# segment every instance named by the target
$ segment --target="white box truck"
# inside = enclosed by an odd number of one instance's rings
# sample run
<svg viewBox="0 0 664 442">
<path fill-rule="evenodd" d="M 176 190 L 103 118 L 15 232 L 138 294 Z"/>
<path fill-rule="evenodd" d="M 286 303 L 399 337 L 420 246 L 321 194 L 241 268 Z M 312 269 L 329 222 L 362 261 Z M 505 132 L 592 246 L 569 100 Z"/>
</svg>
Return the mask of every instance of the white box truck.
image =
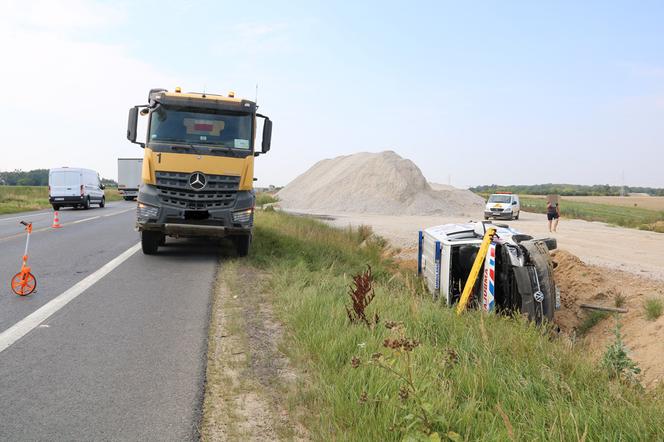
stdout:
<svg viewBox="0 0 664 442">
<path fill-rule="evenodd" d="M 63 167 L 59 168 L 50 169 L 49 174 L 49 201 L 54 210 L 58 210 L 62 207 L 68 206 L 89 209 L 91 204 L 96 204 L 100 207 L 105 207 L 105 202 L 104 187 L 97 172 L 89 169 Z"/>
<path fill-rule="evenodd" d="M 137 199 L 138 194 L 138 190 L 141 183 L 142 173 L 142 164 L 143 160 L 140 158 L 118 158 L 118 189 L 123 198 L 128 201 Z"/>
</svg>

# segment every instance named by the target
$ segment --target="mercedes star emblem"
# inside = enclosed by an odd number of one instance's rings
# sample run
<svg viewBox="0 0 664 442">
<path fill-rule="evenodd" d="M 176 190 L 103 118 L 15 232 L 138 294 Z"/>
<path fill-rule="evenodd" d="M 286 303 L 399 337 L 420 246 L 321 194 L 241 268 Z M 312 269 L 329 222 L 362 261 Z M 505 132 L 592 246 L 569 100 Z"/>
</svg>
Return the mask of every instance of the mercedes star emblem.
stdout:
<svg viewBox="0 0 664 442">
<path fill-rule="evenodd" d="M 197 191 L 202 190 L 206 186 L 207 182 L 207 178 L 203 173 L 199 172 L 195 172 L 190 175 L 188 182 L 191 188 Z"/>
</svg>

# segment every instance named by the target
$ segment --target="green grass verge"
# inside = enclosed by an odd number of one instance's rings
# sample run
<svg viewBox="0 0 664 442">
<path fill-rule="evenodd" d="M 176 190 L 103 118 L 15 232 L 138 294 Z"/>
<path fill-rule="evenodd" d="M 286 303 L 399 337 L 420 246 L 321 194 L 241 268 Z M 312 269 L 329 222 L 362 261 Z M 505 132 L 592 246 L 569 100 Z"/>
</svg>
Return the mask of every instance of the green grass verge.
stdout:
<svg viewBox="0 0 664 442">
<path fill-rule="evenodd" d="M 274 295 L 275 309 L 289 332 L 283 347 L 307 376 L 296 401 L 313 412 L 305 423 L 314 440 L 384 441 L 427 438 L 421 415 L 430 416 L 429 429 L 444 439 L 474 440 L 656 440 L 664 438 L 664 399 L 660 396 L 610 380 L 608 374 L 588 358 L 587 351 L 521 320 L 471 311 L 458 318 L 452 310 L 430 300 L 413 274 L 399 273 L 384 255 L 384 242 L 370 235 L 369 229 L 337 230 L 314 220 L 273 212 L 259 212 L 250 264 L 270 272 L 269 289 Z M 382 320 L 376 328 L 349 324 L 345 308 L 351 276 L 365 269 L 368 263 L 374 271 L 376 296 L 368 309 L 369 315 L 378 314 Z M 393 332 L 382 325 L 388 320 L 403 322 L 406 335 L 421 342 L 412 352 L 393 352 L 382 345 Z M 417 392 L 400 401 L 399 392 L 405 382 L 368 362 L 379 351 L 396 371 L 411 373 Z M 351 358 L 356 357 L 358 368 L 352 368 Z"/>
<path fill-rule="evenodd" d="M 48 201 L 48 187 L 44 186 L 0 186 L 0 214 L 5 214 L 44 209 L 51 207 Z M 105 190 L 106 201 L 112 201 L 122 200 L 122 198 L 117 189 L 107 187 Z"/>
<path fill-rule="evenodd" d="M 664 212 L 634 207 L 625 207 L 614 205 L 591 203 L 566 200 L 563 198 L 560 204 L 561 210 L 561 215 L 568 218 L 582 219 L 590 221 L 598 221 L 620 226 L 627 227 L 636 228 L 664 233 Z M 521 208 L 526 211 L 538 213 L 546 213 L 546 200 L 542 198 L 521 198 Z"/>
<path fill-rule="evenodd" d="M 256 206 L 260 207 L 261 206 L 265 204 L 274 203 L 279 202 L 278 198 L 274 195 L 270 193 L 264 192 L 258 192 L 256 195 Z"/>
</svg>

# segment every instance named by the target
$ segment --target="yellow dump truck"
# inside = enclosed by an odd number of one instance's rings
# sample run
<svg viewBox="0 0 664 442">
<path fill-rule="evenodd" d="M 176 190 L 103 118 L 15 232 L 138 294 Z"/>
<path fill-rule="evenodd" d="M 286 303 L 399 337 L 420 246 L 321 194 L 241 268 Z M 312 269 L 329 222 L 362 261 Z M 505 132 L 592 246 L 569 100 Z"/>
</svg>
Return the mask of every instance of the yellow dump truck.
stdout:
<svg viewBox="0 0 664 442">
<path fill-rule="evenodd" d="M 137 227 L 141 236 L 142 249 L 145 254 L 156 254 L 160 245 L 164 245 L 167 236 L 182 237 L 230 237 L 234 242 L 238 255 L 247 256 L 251 244 L 255 199 L 253 187 L 254 175 L 254 157 L 268 152 L 271 144 L 272 121 L 266 116 L 258 114 L 256 102 L 237 98 L 231 93 L 225 96 L 202 93 L 182 93 L 179 87 L 173 93 L 163 89 L 150 89 L 147 105 L 137 105 L 129 110 L 127 138 L 144 148 L 142 179 L 137 200 Z M 139 114 L 147 119 L 147 135 L 145 142 L 137 141 L 137 125 Z M 258 118 L 263 119 L 262 142 L 258 151 L 254 144 Z"/>
</svg>

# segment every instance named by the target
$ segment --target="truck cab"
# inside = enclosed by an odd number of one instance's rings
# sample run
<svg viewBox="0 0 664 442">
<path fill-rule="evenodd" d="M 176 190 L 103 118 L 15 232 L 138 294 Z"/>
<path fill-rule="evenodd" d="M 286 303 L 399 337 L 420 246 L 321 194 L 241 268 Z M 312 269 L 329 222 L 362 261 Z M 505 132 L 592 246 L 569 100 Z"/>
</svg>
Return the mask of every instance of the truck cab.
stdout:
<svg viewBox="0 0 664 442">
<path fill-rule="evenodd" d="M 513 220 L 514 219 L 518 220 L 520 213 L 520 203 L 519 196 L 515 194 L 507 192 L 499 192 L 490 195 L 486 203 L 484 211 L 484 219 L 488 220 L 489 218 Z"/>
<path fill-rule="evenodd" d="M 270 151 L 272 123 L 268 117 L 257 113 L 257 105 L 252 101 L 236 98 L 232 92 L 225 96 L 202 93 L 182 93 L 179 87 L 173 93 L 163 89 L 151 89 L 147 104 L 130 108 L 127 135 L 128 139 L 144 148 L 141 181 L 137 201 L 137 227 L 140 232 L 143 252 L 154 255 L 167 236 L 184 237 L 229 237 L 234 241 L 238 255 L 248 255 L 252 236 L 255 199 L 253 187 L 254 175 L 254 157 Z M 147 118 L 147 135 L 144 142 L 137 142 L 136 126 L 139 115 Z M 263 119 L 262 143 L 257 150 L 255 144 L 257 118 Z"/>
</svg>

